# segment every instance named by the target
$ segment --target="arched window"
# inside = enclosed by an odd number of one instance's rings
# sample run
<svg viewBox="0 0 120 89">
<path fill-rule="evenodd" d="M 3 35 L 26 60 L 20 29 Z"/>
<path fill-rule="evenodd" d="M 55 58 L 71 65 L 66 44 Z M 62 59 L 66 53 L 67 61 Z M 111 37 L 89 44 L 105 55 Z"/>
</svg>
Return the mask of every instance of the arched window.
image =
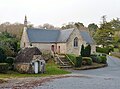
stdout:
<svg viewBox="0 0 120 89">
<path fill-rule="evenodd" d="M 78 47 L 78 39 L 79 38 L 75 37 L 74 42 L 74 47 Z"/>
</svg>

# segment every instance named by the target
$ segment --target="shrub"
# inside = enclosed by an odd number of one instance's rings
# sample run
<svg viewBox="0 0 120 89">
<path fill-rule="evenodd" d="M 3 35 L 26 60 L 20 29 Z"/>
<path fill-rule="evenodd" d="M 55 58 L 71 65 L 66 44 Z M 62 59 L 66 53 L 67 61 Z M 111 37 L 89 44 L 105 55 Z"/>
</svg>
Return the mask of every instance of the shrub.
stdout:
<svg viewBox="0 0 120 89">
<path fill-rule="evenodd" d="M 9 67 L 10 66 L 6 63 L 0 63 L 0 73 L 4 73 L 8 71 Z"/>
<path fill-rule="evenodd" d="M 103 48 L 99 47 L 96 47 L 96 52 L 104 53 L 109 54 L 109 52 L 113 51 L 115 49 L 113 47 L 109 46 Z"/>
<path fill-rule="evenodd" d="M 102 61 L 101 56 L 97 56 L 97 63 L 102 63 Z"/>
<path fill-rule="evenodd" d="M 12 57 L 6 57 L 8 58 L 4 61 L 10 65 L 12 65 L 14 61 L 14 58 Z"/>
<path fill-rule="evenodd" d="M 89 57 L 82 57 L 83 62 L 82 63 L 82 64 L 87 65 L 92 65 L 92 59 Z"/>
<path fill-rule="evenodd" d="M 98 59 L 96 54 L 92 54 L 90 57 L 92 58 L 92 61 L 98 63 Z"/>
<path fill-rule="evenodd" d="M 91 46 L 89 45 L 85 47 L 85 51 L 83 52 L 85 52 L 85 56 L 88 57 L 90 57 L 91 53 Z"/>
<path fill-rule="evenodd" d="M 67 54 L 67 55 L 74 64 L 76 63 L 76 55 L 72 54 Z M 66 58 L 67 60 L 67 57 Z"/>
<path fill-rule="evenodd" d="M 106 64 L 107 63 L 107 59 L 106 56 L 100 56 L 100 57 L 102 61 L 100 62 Z"/>
<path fill-rule="evenodd" d="M 84 57 L 90 57 L 91 51 L 91 46 L 89 45 L 84 48 L 84 45 L 82 45 L 81 50 L 81 56 Z"/>
<path fill-rule="evenodd" d="M 93 62 L 100 63 L 106 63 L 104 64 L 108 63 L 105 61 L 107 61 L 106 54 L 100 53 L 96 54 L 92 54 L 90 57 L 92 58 Z"/>
<path fill-rule="evenodd" d="M 4 63 L 6 58 L 5 52 L 3 48 L 1 46 L 0 49 L 0 63 Z"/>
<path fill-rule="evenodd" d="M 82 43 L 81 49 L 81 53 L 80 51 L 81 56 L 84 56 L 84 45 Z"/>
<path fill-rule="evenodd" d="M 108 55 L 109 51 L 109 50 L 105 48 L 96 47 L 96 52 L 105 53 L 107 53 Z"/>
<path fill-rule="evenodd" d="M 75 67 L 81 67 L 82 65 L 82 56 L 78 56 L 80 57 L 76 57 L 76 60 Z"/>
</svg>

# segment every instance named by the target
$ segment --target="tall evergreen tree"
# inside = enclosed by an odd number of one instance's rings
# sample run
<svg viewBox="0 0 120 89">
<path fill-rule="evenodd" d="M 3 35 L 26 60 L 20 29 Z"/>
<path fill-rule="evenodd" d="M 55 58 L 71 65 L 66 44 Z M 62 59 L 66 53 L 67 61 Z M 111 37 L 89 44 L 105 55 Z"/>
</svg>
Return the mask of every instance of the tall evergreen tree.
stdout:
<svg viewBox="0 0 120 89">
<path fill-rule="evenodd" d="M 81 56 L 84 56 L 84 45 L 82 43 L 81 49 L 81 53 L 80 51 Z"/>
</svg>

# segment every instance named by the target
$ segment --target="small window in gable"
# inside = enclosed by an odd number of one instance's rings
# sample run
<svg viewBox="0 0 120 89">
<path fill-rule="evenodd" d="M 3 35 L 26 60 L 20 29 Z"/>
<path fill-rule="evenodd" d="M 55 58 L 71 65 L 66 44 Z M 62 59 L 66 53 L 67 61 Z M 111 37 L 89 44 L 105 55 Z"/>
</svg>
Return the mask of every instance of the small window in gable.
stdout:
<svg viewBox="0 0 120 89">
<path fill-rule="evenodd" d="M 78 47 L 78 39 L 79 38 L 75 37 L 74 42 L 74 47 Z"/>
</svg>

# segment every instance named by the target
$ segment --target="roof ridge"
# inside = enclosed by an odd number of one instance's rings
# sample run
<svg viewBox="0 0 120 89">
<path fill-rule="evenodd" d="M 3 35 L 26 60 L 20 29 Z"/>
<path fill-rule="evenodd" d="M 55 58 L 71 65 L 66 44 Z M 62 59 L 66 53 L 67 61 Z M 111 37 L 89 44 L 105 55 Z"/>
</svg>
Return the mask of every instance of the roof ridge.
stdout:
<svg viewBox="0 0 120 89">
<path fill-rule="evenodd" d="M 41 28 L 37 28 L 31 27 L 33 28 L 28 28 L 26 29 L 31 30 L 29 29 L 34 30 L 32 29 L 36 30 L 41 30 L 52 31 L 59 31 L 59 29 L 49 29 Z"/>
</svg>

